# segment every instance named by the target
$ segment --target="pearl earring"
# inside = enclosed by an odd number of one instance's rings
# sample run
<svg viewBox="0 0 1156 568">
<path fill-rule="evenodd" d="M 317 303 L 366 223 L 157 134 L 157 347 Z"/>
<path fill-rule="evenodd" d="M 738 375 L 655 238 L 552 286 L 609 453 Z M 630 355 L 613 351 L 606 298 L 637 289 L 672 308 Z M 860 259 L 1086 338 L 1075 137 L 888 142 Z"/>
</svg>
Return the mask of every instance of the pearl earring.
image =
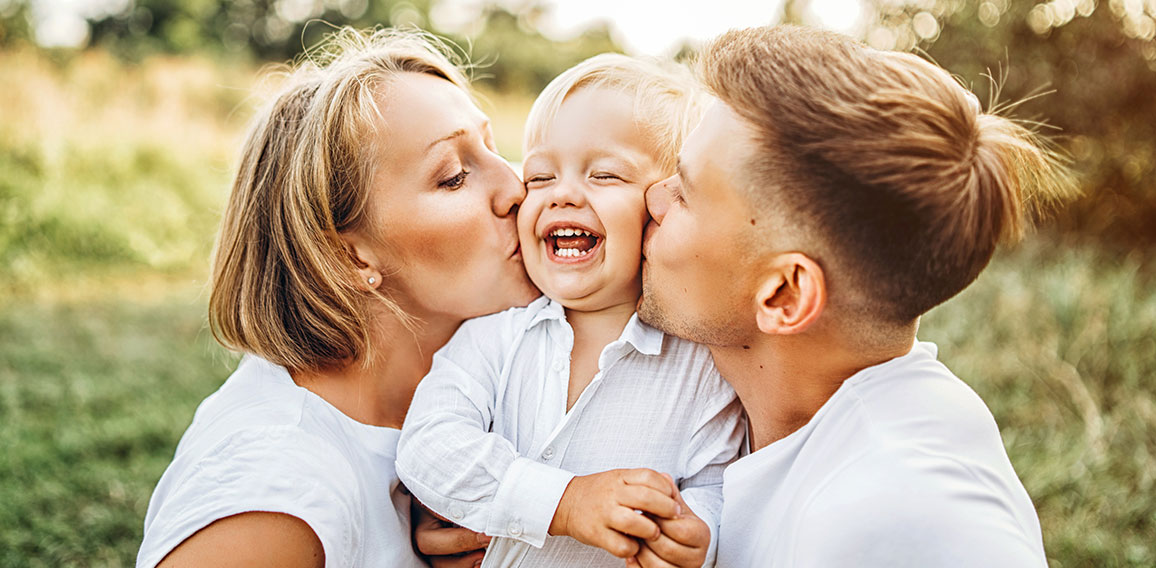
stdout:
<svg viewBox="0 0 1156 568">
<path fill-rule="evenodd" d="M 373 285 L 376 283 L 376 278 L 371 276 L 371 277 L 368 278 L 368 284 Z"/>
</svg>

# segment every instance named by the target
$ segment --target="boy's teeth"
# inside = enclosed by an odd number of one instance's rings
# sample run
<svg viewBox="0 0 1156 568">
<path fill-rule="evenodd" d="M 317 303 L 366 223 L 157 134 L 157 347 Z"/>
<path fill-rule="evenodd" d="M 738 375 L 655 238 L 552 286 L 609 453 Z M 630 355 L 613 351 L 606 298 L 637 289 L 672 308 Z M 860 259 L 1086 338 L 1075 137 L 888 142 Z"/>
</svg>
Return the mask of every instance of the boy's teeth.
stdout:
<svg viewBox="0 0 1156 568">
<path fill-rule="evenodd" d="M 591 251 L 585 250 L 565 248 L 555 250 L 555 255 L 561 257 L 578 257 L 587 255 Z"/>
<path fill-rule="evenodd" d="M 581 236 L 594 236 L 586 230 L 569 228 L 557 229 L 551 232 L 550 236 L 558 237 Z"/>
</svg>

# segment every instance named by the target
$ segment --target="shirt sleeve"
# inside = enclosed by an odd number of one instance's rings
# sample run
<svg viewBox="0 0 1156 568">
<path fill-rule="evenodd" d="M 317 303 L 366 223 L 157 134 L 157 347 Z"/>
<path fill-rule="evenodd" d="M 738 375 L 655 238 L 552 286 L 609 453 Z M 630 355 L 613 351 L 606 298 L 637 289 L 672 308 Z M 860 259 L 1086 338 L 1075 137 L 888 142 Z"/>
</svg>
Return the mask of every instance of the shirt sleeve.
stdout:
<svg viewBox="0 0 1156 568">
<path fill-rule="evenodd" d="M 515 338 L 505 319 L 510 312 L 466 322 L 446 346 L 435 355 L 430 372 L 419 384 L 408 412 L 398 449 L 397 472 L 400 479 L 423 504 L 461 526 L 493 536 L 508 537 L 539 547 L 544 543 L 557 506 L 573 475 L 559 469 L 519 456 L 513 444 L 501 436 L 489 431 L 500 385 L 503 361 Z"/>
<path fill-rule="evenodd" d="M 296 517 L 307 523 L 322 543 L 327 566 L 351 566 L 356 556 L 355 546 L 361 542 L 362 522 L 359 511 L 358 483 L 349 463 L 338 451 L 319 439 L 294 428 L 277 426 L 248 429 L 230 436 L 188 468 L 188 473 L 174 485 L 147 526 L 137 561 L 137 568 L 154 567 L 177 546 L 201 529 L 220 519 L 238 514 L 255 511 L 281 513 Z"/>
<path fill-rule="evenodd" d="M 713 566 L 717 551 L 719 526 L 723 501 L 723 472 L 728 465 L 738 458 L 746 433 L 746 424 L 741 404 L 733 390 L 718 374 L 712 365 L 708 365 L 700 382 L 706 392 L 700 392 L 699 415 L 694 432 L 688 445 L 687 475 L 680 484 L 680 491 L 687 504 L 695 514 L 707 524 L 711 532 L 711 540 L 704 566 Z"/>
</svg>

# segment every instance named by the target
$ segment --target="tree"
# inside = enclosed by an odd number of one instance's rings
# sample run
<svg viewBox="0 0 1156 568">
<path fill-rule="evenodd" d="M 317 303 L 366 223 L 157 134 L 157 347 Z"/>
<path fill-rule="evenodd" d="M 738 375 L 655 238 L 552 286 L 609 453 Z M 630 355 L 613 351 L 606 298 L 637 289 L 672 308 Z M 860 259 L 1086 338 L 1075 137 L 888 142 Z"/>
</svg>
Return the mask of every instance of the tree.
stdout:
<svg viewBox="0 0 1156 568">
<path fill-rule="evenodd" d="M 1027 101 L 1014 112 L 1020 118 L 1045 122 L 1059 130 L 1045 130 L 1073 160 L 1073 167 L 1084 189 L 1084 196 L 1058 213 L 1052 227 L 1065 232 L 1142 248 L 1156 243 L 1156 160 L 1156 3 L 1082 0 L 1015 2 L 1008 0 L 866 0 L 868 20 L 859 33 L 868 43 L 884 49 L 920 49 L 982 96 L 990 98 L 993 85 L 1002 88 L 1002 101 L 1018 101 L 1044 90 L 1055 92 Z M 790 0 L 785 8 L 786 19 L 805 20 L 806 0 Z"/>
</svg>

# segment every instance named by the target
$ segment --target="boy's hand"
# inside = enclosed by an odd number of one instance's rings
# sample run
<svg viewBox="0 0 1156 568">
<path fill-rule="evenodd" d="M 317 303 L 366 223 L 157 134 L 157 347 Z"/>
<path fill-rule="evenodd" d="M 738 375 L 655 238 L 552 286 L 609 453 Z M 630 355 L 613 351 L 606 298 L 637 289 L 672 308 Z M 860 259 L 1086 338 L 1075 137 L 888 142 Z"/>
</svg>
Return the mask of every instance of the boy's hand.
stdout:
<svg viewBox="0 0 1156 568">
<path fill-rule="evenodd" d="M 572 478 L 560 501 L 549 529 L 551 535 L 566 535 L 586 544 L 601 548 L 621 558 L 629 558 L 640 552 L 638 539 L 652 539 L 661 537 L 661 531 L 655 519 L 675 519 L 685 506 L 675 500 L 673 486 L 667 477 L 648 469 L 615 470 Z M 642 511 L 650 515 L 641 514 L 637 511 Z"/>
<path fill-rule="evenodd" d="M 704 564 L 709 546 L 711 535 L 709 527 L 686 504 L 672 479 L 668 477 L 669 482 L 674 489 L 674 496 L 681 508 L 682 514 L 676 519 L 655 519 L 661 530 L 661 535 L 657 539 L 639 541 L 639 551 L 634 557 L 627 559 L 626 565 L 630 567 L 639 566 L 646 568 L 692 567 L 699 568 Z"/>
</svg>

